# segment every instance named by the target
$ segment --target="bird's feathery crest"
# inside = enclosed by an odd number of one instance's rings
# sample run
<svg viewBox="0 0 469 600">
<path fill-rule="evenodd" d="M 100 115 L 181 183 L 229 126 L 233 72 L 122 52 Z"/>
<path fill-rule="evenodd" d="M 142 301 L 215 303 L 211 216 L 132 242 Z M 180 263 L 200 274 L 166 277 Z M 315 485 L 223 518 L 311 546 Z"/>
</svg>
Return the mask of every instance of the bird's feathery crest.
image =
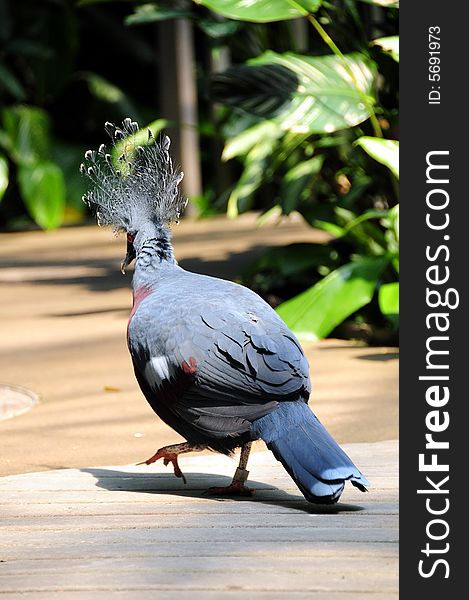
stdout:
<svg viewBox="0 0 469 600">
<path fill-rule="evenodd" d="M 128 231 L 137 230 L 147 221 L 166 223 L 177 221 L 188 201 L 179 194 L 178 186 L 183 177 L 183 172 L 174 168 L 169 154 L 170 138 L 162 135 L 158 140 L 154 139 L 152 132 L 148 128 L 148 143 L 140 146 L 136 141 L 136 135 L 139 130 L 138 123 L 126 117 L 120 128 L 109 122 L 105 122 L 105 130 L 111 138 L 114 149 L 120 151 L 118 158 L 107 152 L 106 146 L 102 143 L 98 150 L 88 150 L 85 154 L 85 161 L 80 167 L 80 171 L 91 180 L 93 187 L 82 199 L 95 213 L 99 225 L 111 225 L 117 231 Z"/>
</svg>

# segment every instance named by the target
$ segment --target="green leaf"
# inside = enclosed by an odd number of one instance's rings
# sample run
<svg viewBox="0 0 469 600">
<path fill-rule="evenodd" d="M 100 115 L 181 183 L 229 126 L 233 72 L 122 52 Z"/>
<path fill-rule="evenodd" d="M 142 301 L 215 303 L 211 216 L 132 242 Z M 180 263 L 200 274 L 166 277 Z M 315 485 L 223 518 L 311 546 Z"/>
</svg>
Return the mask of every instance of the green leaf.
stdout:
<svg viewBox="0 0 469 600">
<path fill-rule="evenodd" d="M 278 124 L 267 120 L 258 123 L 230 139 L 225 145 L 222 155 L 222 160 L 227 161 L 237 156 L 244 156 L 258 143 L 266 137 L 273 139 L 279 138 L 283 133 Z"/>
<path fill-rule="evenodd" d="M 233 35 L 242 27 L 242 23 L 230 20 L 226 20 L 218 21 L 213 18 L 212 19 L 206 18 L 197 18 L 196 24 L 206 35 L 215 40 L 218 40 L 222 38 L 226 38 Z"/>
<path fill-rule="evenodd" d="M 336 206 L 334 210 L 337 221 L 343 226 L 341 237 L 347 237 L 361 254 L 370 255 L 382 255 L 386 253 L 387 247 L 385 236 L 381 229 L 370 220 L 382 217 L 387 218 L 387 211 L 374 210 L 366 211 L 357 217 L 355 212 L 340 206 Z"/>
<path fill-rule="evenodd" d="M 23 200 L 30 214 L 36 223 L 43 229 L 55 229 L 62 223 L 65 205 L 65 183 L 62 171 L 56 164 L 50 161 L 44 161 L 31 165 L 20 165 L 17 176 L 19 187 Z"/>
<path fill-rule="evenodd" d="M 370 43 L 373 45 L 379 46 L 383 51 L 387 53 L 397 62 L 399 62 L 399 36 L 388 36 L 386 37 L 382 37 L 374 40 Z"/>
<path fill-rule="evenodd" d="M 282 129 L 298 133 L 329 133 L 354 126 L 366 120 L 371 114 L 363 101 L 363 94 L 371 103 L 375 73 L 374 64 L 358 53 L 346 54 L 345 61 L 355 77 L 352 78 L 342 59 L 332 55 L 315 57 L 303 56 L 291 53 L 279 54 L 269 51 L 250 61 L 248 65 L 233 67 L 213 78 L 212 93 L 216 100 L 264 119 L 273 119 Z"/>
<path fill-rule="evenodd" d="M 389 261 L 383 257 L 363 258 L 345 265 L 337 269 L 309 289 L 294 298 L 283 303 L 276 309 L 279 315 L 297 336 L 305 340 L 316 340 L 326 336 L 347 317 L 371 301 L 380 276 Z"/>
<path fill-rule="evenodd" d="M 258 142 L 248 153 L 244 162 L 244 169 L 238 181 L 235 185 L 229 197 L 227 209 L 227 217 L 234 218 L 241 212 L 250 208 L 248 202 L 253 193 L 256 191 L 265 180 L 266 176 L 266 171 L 270 157 L 277 142 L 277 137 L 266 137 Z"/>
<path fill-rule="evenodd" d="M 312 226 L 322 230 L 337 238 L 339 238 L 344 235 L 344 229 L 337 224 L 319 219 L 314 219 L 311 223 Z"/>
<path fill-rule="evenodd" d="M 348 222 L 344 228 L 344 235 L 348 233 L 353 229 L 364 222 L 369 220 L 374 219 L 385 217 L 388 215 L 388 211 L 384 210 L 375 209 L 371 209 L 366 211 L 351 221 Z"/>
<path fill-rule="evenodd" d="M 148 3 L 136 7 L 134 13 L 125 18 L 125 23 L 128 25 L 135 25 L 161 21 L 179 18 L 188 18 L 192 16 L 191 10 L 185 10 L 184 8 L 174 7 L 159 6 L 153 3 Z"/>
<path fill-rule="evenodd" d="M 393 255 L 393 257 L 391 262 L 397 273 L 399 273 L 400 266 L 399 261 L 399 204 L 398 204 L 388 211 L 387 217 L 381 220 L 381 224 L 385 227 L 385 238 L 387 245 L 387 252 Z"/>
<path fill-rule="evenodd" d="M 201 4 L 205 6 L 214 12 L 235 20 L 239 20 L 257 22 L 269 22 L 287 20 L 305 16 L 309 13 L 315 13 L 320 7 L 323 0 L 257 0 L 253 1 L 233 0 L 195 0 L 196 3 Z"/>
<path fill-rule="evenodd" d="M 234 218 L 241 212 L 250 208 L 252 195 L 266 179 L 266 172 L 272 156 L 282 134 L 281 128 L 268 120 L 257 124 L 233 138 L 226 146 L 223 153 L 223 159 L 226 160 L 238 155 L 244 157 L 244 168 L 228 199 L 227 214 L 228 218 Z"/>
<path fill-rule="evenodd" d="M 394 140 L 388 140 L 367 136 L 362 136 L 353 143 L 363 148 L 362 149 L 370 156 L 377 161 L 386 166 L 390 169 L 397 179 L 399 178 L 399 142 Z"/>
<path fill-rule="evenodd" d="M 115 103 L 122 101 L 125 95 L 121 89 L 102 77 L 92 72 L 89 72 L 84 74 L 86 80 L 91 94 L 97 98 L 106 102 Z"/>
<path fill-rule="evenodd" d="M 388 320 L 396 327 L 399 325 L 399 282 L 394 282 L 381 285 L 379 289 L 378 299 L 381 312 L 385 315 Z"/>
<path fill-rule="evenodd" d="M 23 101 L 26 97 L 26 93 L 22 84 L 7 66 L 1 63 L 0 64 L 0 78 L 1 86 L 5 88 L 10 95 L 18 101 Z"/>
<path fill-rule="evenodd" d="M 396 243 L 399 244 L 399 204 L 398 204 L 392 208 L 389 212 L 388 217 L 390 220 L 390 224 L 395 237 Z"/>
<path fill-rule="evenodd" d="M 8 161 L 4 156 L 0 154 L 0 202 L 9 184 L 9 176 Z"/>
<path fill-rule="evenodd" d="M 38 161 L 48 159 L 50 152 L 49 119 L 47 114 L 43 110 L 26 106 L 16 106 L 2 111 L 2 117 L 5 134 L 6 134 L 4 144 L 14 162 L 23 165 L 32 165 Z"/>
<path fill-rule="evenodd" d="M 302 193 L 306 190 L 308 185 L 311 181 L 321 170 L 324 160 L 324 155 L 318 155 L 308 160 L 301 162 L 288 171 L 283 178 L 280 195 L 284 213 L 288 214 L 295 209 L 302 198 Z"/>
<path fill-rule="evenodd" d="M 378 298 L 379 300 L 379 305 L 382 313 L 386 315 L 399 315 L 399 282 L 394 282 L 381 285 Z"/>
<path fill-rule="evenodd" d="M 399 8 L 399 0 L 359 0 L 368 4 L 372 4 L 386 8 Z"/>
<path fill-rule="evenodd" d="M 79 77 L 85 81 L 92 96 L 99 100 L 99 101 L 116 105 L 116 109 L 122 114 L 135 114 L 136 110 L 132 100 L 125 94 L 123 90 L 108 80 L 93 72 L 80 72 Z"/>
<path fill-rule="evenodd" d="M 256 226 L 260 227 L 264 227 L 266 225 L 270 223 L 278 223 L 282 215 L 282 210 L 279 205 L 275 205 L 264 212 L 257 217 L 256 222 Z"/>
</svg>

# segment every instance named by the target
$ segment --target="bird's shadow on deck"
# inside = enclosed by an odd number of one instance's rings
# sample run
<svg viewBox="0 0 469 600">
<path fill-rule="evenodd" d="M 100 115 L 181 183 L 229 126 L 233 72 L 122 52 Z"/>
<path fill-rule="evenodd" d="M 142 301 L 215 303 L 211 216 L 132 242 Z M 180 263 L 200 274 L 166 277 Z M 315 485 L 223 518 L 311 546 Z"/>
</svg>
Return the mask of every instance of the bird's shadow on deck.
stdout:
<svg viewBox="0 0 469 600">
<path fill-rule="evenodd" d="M 160 494 L 190 498 L 205 499 L 217 502 L 222 502 L 228 500 L 240 502 L 250 502 L 264 504 L 281 508 L 290 508 L 310 514 L 338 514 L 344 512 L 354 512 L 364 510 L 363 506 L 341 503 L 326 505 L 308 503 L 302 496 L 291 494 L 270 484 L 249 480 L 246 485 L 255 491 L 253 496 L 224 496 L 207 494 L 208 487 L 225 486 L 231 484 L 231 478 L 223 475 L 191 472 L 186 474 L 187 484 L 183 483 L 181 479 L 177 478 L 171 473 L 157 473 L 145 474 L 89 467 L 80 469 L 81 472 L 91 474 L 96 480 L 96 486 L 109 491 L 123 491 L 139 493 Z"/>
</svg>

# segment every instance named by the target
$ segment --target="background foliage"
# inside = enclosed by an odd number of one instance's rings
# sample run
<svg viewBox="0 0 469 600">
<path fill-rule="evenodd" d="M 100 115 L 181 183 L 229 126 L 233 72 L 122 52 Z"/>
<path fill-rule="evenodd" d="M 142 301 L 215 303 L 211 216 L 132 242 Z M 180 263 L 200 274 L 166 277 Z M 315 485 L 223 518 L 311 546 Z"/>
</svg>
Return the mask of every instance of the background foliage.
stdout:
<svg viewBox="0 0 469 600">
<path fill-rule="evenodd" d="M 390 0 L 258 0 L 252 4 L 235 0 L 213 0 L 153 2 L 94 0 L 3 0 L 0 7 L 0 227 L 23 228 L 33 221 L 45 230 L 86 218 L 78 166 L 85 148 L 101 142 L 103 121 L 120 121 L 129 114 L 143 124 L 163 125 L 159 95 L 158 69 L 165 56 L 157 51 L 158 24 L 170 19 L 188 18 L 194 23 L 204 194 L 196 203 L 201 217 L 226 211 L 231 218 L 249 209 L 260 210 L 260 222 L 298 213 L 311 225 L 331 234 L 328 244 L 300 244 L 269 250 L 246 273 L 243 281 L 268 298 L 291 328 L 303 338 L 314 339 L 332 334 L 364 338 L 371 342 L 395 342 L 398 323 L 398 67 L 398 3 Z M 215 74 L 213 66 L 222 54 L 229 57 L 230 66 Z M 214 148 L 220 148 L 220 157 L 213 157 Z"/>
</svg>

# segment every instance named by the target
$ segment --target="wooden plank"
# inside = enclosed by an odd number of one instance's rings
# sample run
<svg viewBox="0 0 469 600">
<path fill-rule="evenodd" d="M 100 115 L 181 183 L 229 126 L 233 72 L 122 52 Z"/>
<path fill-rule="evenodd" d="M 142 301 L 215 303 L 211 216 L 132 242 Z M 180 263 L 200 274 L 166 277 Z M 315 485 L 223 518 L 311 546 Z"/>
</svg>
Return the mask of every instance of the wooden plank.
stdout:
<svg viewBox="0 0 469 600">
<path fill-rule="evenodd" d="M 184 505 L 184 515 L 224 514 L 231 515 L 247 515 L 258 514 L 260 510 L 266 515 L 298 514 L 298 510 L 315 514 L 337 514 L 364 511 L 368 514 L 397 514 L 397 498 L 378 501 L 360 506 L 342 503 L 330 506 L 313 506 L 298 497 L 298 499 L 281 501 L 271 504 L 264 503 L 259 508 L 259 501 L 255 498 L 242 501 L 227 499 L 207 503 L 194 501 L 190 498 L 186 498 Z M 118 514 L 123 516 L 138 515 L 149 515 L 157 517 L 173 513 L 179 503 L 174 503 L 169 497 L 165 503 L 154 504 L 144 501 L 140 501 L 138 497 L 134 497 L 131 502 L 113 502 L 111 507 L 108 502 L 42 503 L 31 502 L 27 504 L 23 503 L 20 505 L 2 504 L 0 522 L 4 526 L 8 526 L 15 521 L 19 522 L 27 517 L 62 516 L 71 515 L 75 517 L 88 516 L 102 516 Z"/>
<path fill-rule="evenodd" d="M 185 491 L 186 489 L 143 491 L 136 490 L 130 491 L 112 491 L 112 493 L 97 493 L 91 490 L 81 491 L 57 491 L 43 490 L 23 492 L 0 492 L 0 514 L 3 514 L 4 506 L 17 505 L 19 513 L 23 505 L 27 506 L 31 503 L 49 504 L 53 501 L 54 503 L 70 505 L 81 504 L 106 504 L 110 505 L 137 502 L 142 502 L 149 506 L 154 506 L 156 510 L 159 505 L 167 502 L 169 497 L 172 503 L 185 505 L 187 502 L 196 503 L 203 505 L 209 503 L 222 503 L 227 501 L 223 499 L 213 499 L 203 495 L 206 487 L 202 490 Z M 254 499 L 240 498 L 234 501 L 241 506 L 250 501 L 260 506 L 271 502 L 275 504 L 292 501 L 297 501 L 300 509 L 321 512 L 325 509 L 320 505 L 309 505 L 299 493 L 291 494 L 283 490 L 274 489 L 261 492 L 257 490 Z M 397 502 L 399 496 L 395 490 L 375 490 L 376 494 L 364 494 L 350 490 L 343 493 L 343 503 L 336 505 L 336 509 L 339 513 L 343 506 L 347 507 L 351 505 L 365 510 L 379 501 Z"/>
<path fill-rule="evenodd" d="M 15 575 L 6 575 L 0 579 L 0 584 L 5 592 L 20 592 L 34 589 L 51 590 L 76 590 L 105 589 L 111 592 L 120 589 L 147 589 L 155 588 L 159 590 L 217 590 L 221 592 L 228 588 L 243 590 L 248 593 L 252 591 L 277 591 L 281 590 L 304 591 L 359 591 L 368 588 L 389 592 L 393 590 L 396 584 L 396 577 L 390 570 L 374 572 L 365 569 L 359 572 L 346 572 L 343 567 L 338 570 L 332 569 L 320 572 L 310 569 L 306 571 L 295 570 L 278 572 L 268 569 L 257 570 L 241 569 L 217 570 L 215 558 L 209 568 L 202 570 L 189 570 L 178 564 L 172 569 L 152 569 L 144 570 L 134 569 L 122 571 L 107 570 L 98 568 L 94 571 L 89 570 L 86 574 L 70 570 L 48 574 L 40 573 L 25 574 L 21 580 Z"/>
<path fill-rule="evenodd" d="M 363 591 L 357 592 L 346 590 L 344 592 L 330 591 L 326 593 L 319 591 L 298 592 L 293 590 L 264 592 L 251 590 L 249 597 L 258 600 L 365 600 L 394 600 L 398 597 L 396 592 L 386 592 L 380 591 L 363 593 Z M 206 590 L 198 592 L 191 590 L 162 591 L 161 589 L 151 590 L 139 588 L 138 590 L 129 589 L 125 590 L 112 590 L 112 600 L 128 600 L 134 598 L 138 600 L 186 600 L 220 600 L 220 591 Z M 46 600 L 59 598 L 61 600 L 108 600 L 110 596 L 109 590 L 88 590 L 83 592 L 76 590 L 69 592 L 61 590 L 21 591 L 21 598 L 29 600 Z M 227 600 L 246 600 L 246 591 L 223 590 L 222 597 Z M 1 595 L 2 600 L 18 600 L 18 594 L 7 592 Z"/>
<path fill-rule="evenodd" d="M 275 515 L 267 514 L 243 514 L 240 519 L 240 514 L 231 515 L 226 513 L 218 514 L 209 513 L 203 514 L 189 514 L 185 513 L 169 513 L 158 516 L 154 514 L 132 515 L 125 520 L 121 514 L 94 516 L 61 516 L 15 519 L 8 522 L 0 528 L 0 540 L 12 532 L 15 534 L 52 531 L 60 531 L 64 532 L 93 529 L 103 531 L 135 529 L 182 529 L 205 528 L 228 529 L 234 528 L 279 529 L 289 528 L 314 529 L 321 527 L 349 527 L 350 513 L 333 515 L 321 514 L 306 514 L 301 511 Z M 353 517 L 353 528 L 397 528 L 398 520 L 395 514 L 378 515 L 358 512 Z"/>
<path fill-rule="evenodd" d="M 345 542 L 359 540 L 378 543 L 397 541 L 398 537 L 397 528 L 371 527 L 358 527 L 352 525 L 342 527 L 292 528 L 263 527 L 259 528 L 245 527 L 223 528 L 201 527 L 181 527 L 125 529 L 116 530 L 108 529 L 95 530 L 45 531 L 2 532 L 0 547 L 21 545 L 28 546 L 39 544 L 45 546 L 58 544 L 66 534 L 68 543 L 95 544 L 103 543 L 110 544 L 120 541 L 124 535 L 127 540 L 140 544 L 157 541 L 161 543 L 168 543 L 172 541 L 198 541 L 202 539 L 208 542 L 222 542 L 229 538 L 235 541 L 247 543 L 253 541 L 270 541 L 274 543 L 284 543 L 302 541 L 307 541 L 314 543 L 320 541 L 338 541 Z"/>
<path fill-rule="evenodd" d="M 252 541 L 248 543 L 228 540 L 207 543 L 203 540 L 192 542 L 171 542 L 161 545 L 158 541 L 136 545 L 123 537 L 122 541 L 112 544 L 87 544 L 85 553 L 82 544 L 72 545 L 65 540 L 52 546 L 10 546 L 1 549 L 1 560 L 7 562 L 21 560 L 34 560 L 40 563 L 50 561 L 82 559 L 86 553 L 86 558 L 103 559 L 117 557 L 133 558 L 150 556 L 155 557 L 245 557 L 247 553 L 251 557 L 262 556 L 266 558 L 279 556 L 279 547 L 270 542 Z M 378 547 L 365 541 L 354 541 L 342 543 L 336 541 L 328 542 L 315 541 L 314 545 L 309 541 L 296 541 L 292 543 L 285 543 L 280 547 L 281 556 L 290 556 L 334 559 L 338 556 L 361 558 L 375 557 L 396 559 L 398 555 L 398 546 L 393 542 L 381 542 Z"/>
<path fill-rule="evenodd" d="M 188 570 L 187 565 L 180 567 L 181 559 L 176 556 L 160 556 L 156 557 L 151 554 L 141 554 L 130 559 L 126 556 L 104 557 L 98 561 L 94 558 L 86 557 L 54 561 L 34 560 L 18 560 L 10 562 L 10 564 L 0 563 L 0 582 L 5 575 L 16 575 L 22 578 L 33 573 L 53 574 L 70 570 L 77 572 L 93 573 L 104 568 L 107 572 L 114 571 L 139 570 L 144 571 L 155 568 L 162 571 L 173 571 L 180 568 Z M 276 554 L 251 556 L 245 549 L 243 556 L 195 556 L 191 558 L 190 570 L 200 572 L 215 569 L 219 571 L 238 570 L 255 571 L 272 570 L 276 572 L 307 572 L 311 570 L 311 556 L 302 557 Z M 389 558 L 367 556 L 366 565 L 362 557 L 348 556 L 332 562 L 330 557 L 319 557 L 315 556 L 315 568 L 323 572 L 339 571 L 344 574 L 363 573 L 366 568 L 378 572 L 390 562 Z"/>
<path fill-rule="evenodd" d="M 207 456 L 189 457 L 186 470 L 191 482 L 186 487 L 159 464 L 152 473 L 134 465 L 64 470 L 5 477 L 0 479 L 0 600 L 17 597 L 73 599 L 118 598 L 195 598 L 265 598 L 384 599 L 397 597 L 398 535 L 397 444 L 383 443 L 350 448 L 356 454 L 366 456 L 379 487 L 364 495 L 348 485 L 343 503 L 327 507 L 308 504 L 269 452 L 258 453 L 253 456 L 253 485 L 258 487 L 254 499 L 217 499 L 203 494 L 204 489 L 216 482 L 230 479 L 221 475 L 233 461 L 225 457 Z"/>
</svg>

